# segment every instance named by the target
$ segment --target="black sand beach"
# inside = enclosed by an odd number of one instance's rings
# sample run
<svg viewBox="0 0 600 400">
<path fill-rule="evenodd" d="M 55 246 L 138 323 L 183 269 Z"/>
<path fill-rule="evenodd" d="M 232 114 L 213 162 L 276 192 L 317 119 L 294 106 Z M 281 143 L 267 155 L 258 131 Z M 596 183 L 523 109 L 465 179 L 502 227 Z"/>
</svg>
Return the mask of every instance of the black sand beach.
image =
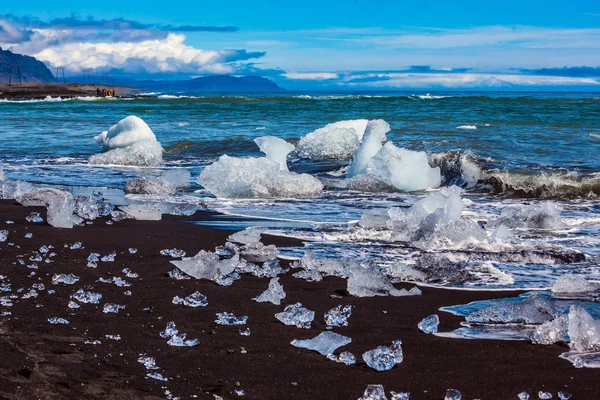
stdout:
<svg viewBox="0 0 600 400">
<path fill-rule="evenodd" d="M 244 390 L 246 399 L 358 399 L 368 384 L 383 384 L 386 391 L 411 392 L 411 399 L 443 399 L 447 388 L 459 389 L 466 399 L 517 399 L 517 394 L 525 390 L 537 399 L 537 391 L 570 392 L 574 399 L 600 399 L 597 370 L 575 368 L 559 356 L 567 346 L 535 346 L 526 342 L 480 340 L 472 341 L 441 338 L 419 332 L 416 325 L 423 317 L 437 312 L 441 317 L 440 331 L 458 328 L 461 318 L 437 311 L 439 307 L 485 299 L 514 296 L 519 292 L 478 292 L 422 288 L 423 296 L 360 298 L 348 296 L 344 279 L 328 278 L 311 284 L 284 274 L 280 280 L 287 294 L 281 307 L 250 300 L 265 290 L 269 281 L 245 275 L 228 288 L 204 280 L 174 280 L 166 274 L 175 267 L 158 251 L 169 248 L 183 249 L 190 255 L 223 244 L 230 232 L 204 228 L 187 222 L 211 218 L 211 214 L 200 212 L 191 217 L 164 216 L 161 222 L 123 221 L 108 226 L 103 220 L 69 230 L 31 223 L 25 219 L 33 210 L 45 215 L 44 208 L 25 208 L 10 200 L 0 200 L 0 229 L 9 231 L 8 240 L 0 243 L 0 273 L 12 286 L 12 293 L 21 288 L 20 298 L 35 284 L 45 284 L 36 298 L 14 300 L 14 306 L 0 308 L 13 314 L 0 318 L 0 399 L 165 399 L 165 390 L 182 398 L 214 399 L 213 393 L 229 400 L 238 397 L 233 390 Z M 340 349 L 353 352 L 358 358 L 356 366 L 337 364 L 316 353 L 290 346 L 290 340 L 312 338 L 324 330 L 323 313 L 341 303 L 354 305 L 349 326 L 333 330 L 352 338 L 352 343 Z M 381 345 L 389 345 L 393 339 L 402 339 L 405 361 L 388 372 L 374 372 L 362 360 L 360 354 Z M 310 331 L 282 325 L 273 314 L 298 301 L 317 313 Z M 169 321 L 175 321 L 179 330 L 200 341 L 198 347 L 170 347 L 159 335 Z M 215 313 L 226 311 L 247 316 L 251 336 L 240 336 L 238 326 L 217 326 Z M 57 254 L 52 263 L 40 262 L 36 271 L 14 262 L 20 254 L 27 259 L 44 244 Z M 68 309 L 69 296 L 81 287 L 104 295 L 99 304 L 82 304 L 80 309 Z M 171 304 L 174 296 L 184 297 L 198 290 L 208 297 L 208 307 L 193 308 Z M 136 361 L 141 354 L 155 357 L 160 373 L 169 379 L 166 383 L 146 378 L 146 368 Z M 139 278 L 124 278 L 133 285 L 122 287 L 96 281 L 100 278 L 124 277 L 123 268 L 130 268 Z M 95 252 L 104 255 L 116 251 L 115 262 L 99 262 L 97 269 L 86 267 L 88 254 Z M 75 285 L 52 285 L 52 275 L 73 273 L 81 278 Z M 104 314 L 101 309 L 107 301 L 127 306 L 117 314 Z M 69 319 L 70 325 L 52 325 L 47 320 L 53 316 Z M 265 244 L 286 245 L 283 239 L 263 237 Z M 83 249 L 64 248 L 80 240 Z M 122 337 L 117 341 L 104 338 L 108 334 Z M 137 253 L 131 255 L 127 248 L 137 248 Z M 98 339 L 102 344 L 85 344 Z"/>
</svg>

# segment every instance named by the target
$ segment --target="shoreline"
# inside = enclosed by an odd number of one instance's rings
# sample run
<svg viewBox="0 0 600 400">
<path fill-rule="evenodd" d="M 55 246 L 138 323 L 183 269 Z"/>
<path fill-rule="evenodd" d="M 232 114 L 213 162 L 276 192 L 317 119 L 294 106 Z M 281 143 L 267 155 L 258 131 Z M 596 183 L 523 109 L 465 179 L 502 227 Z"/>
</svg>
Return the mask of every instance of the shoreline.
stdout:
<svg viewBox="0 0 600 400">
<path fill-rule="evenodd" d="M 116 91 L 116 97 L 130 97 L 143 92 L 144 90 L 123 86 L 92 84 L 50 83 L 26 83 L 22 86 L 14 85 L 0 84 L 0 100 L 4 99 L 17 100 L 37 100 L 44 99 L 49 96 L 52 97 L 70 98 L 77 97 L 96 97 L 97 93 L 96 89 L 110 89 Z"/>
<path fill-rule="evenodd" d="M 50 399 L 84 398 L 165 399 L 165 390 L 182 398 L 214 399 L 213 393 L 227 399 L 238 398 L 232 391 L 242 389 L 247 399 L 359 399 L 368 384 L 383 384 L 386 391 L 411 392 L 411 399 L 442 399 L 447 388 L 457 389 L 468 399 L 516 399 L 519 392 L 526 391 L 535 399 L 538 391 L 570 392 L 574 400 L 600 398 L 596 370 L 574 368 L 571 363 L 558 357 L 568 348 L 560 345 L 542 346 L 520 341 L 449 339 L 424 334 L 417 329 L 417 323 L 434 312 L 440 316 L 440 332 L 458 328 L 462 318 L 437 310 L 441 307 L 488 299 L 514 297 L 523 291 L 497 292 L 450 290 L 421 286 L 422 296 L 359 298 L 347 295 L 345 280 L 331 277 L 312 283 L 293 278 L 289 272 L 279 279 L 287 295 L 280 306 L 250 300 L 266 289 L 269 280 L 245 275 L 228 288 L 203 280 L 173 280 L 166 273 L 176 268 L 158 251 L 169 248 L 183 249 L 190 256 L 223 244 L 231 232 L 184 223 L 214 218 L 214 213 L 200 211 L 189 217 L 163 216 L 162 222 L 127 220 L 108 225 L 100 218 L 91 225 L 66 230 L 29 222 L 24 217 L 37 210 L 45 218 L 45 208 L 23 207 L 12 200 L 0 200 L 0 229 L 9 231 L 8 240 L 0 243 L 0 264 L 13 292 L 24 289 L 11 307 L 0 307 L 0 311 L 10 311 L 12 315 L 0 317 L 0 348 L 4 356 L 0 362 L 0 398 L 15 399 L 45 398 Z M 312 338 L 324 330 L 323 313 L 340 304 L 354 305 L 348 326 L 332 330 L 351 338 L 353 342 L 338 351 L 350 351 L 357 356 L 357 365 L 337 364 L 318 354 L 289 345 L 290 340 Z M 404 362 L 388 372 L 376 372 L 367 367 L 359 355 L 398 338 L 403 342 Z M 311 330 L 285 326 L 276 320 L 273 314 L 298 301 L 316 313 Z M 169 347 L 159 333 L 172 320 L 180 331 L 200 341 L 198 347 Z M 247 316 L 251 336 L 240 336 L 239 327 L 215 325 L 215 313 L 225 311 Z M 58 254 L 51 263 L 40 262 L 37 271 L 14 262 L 22 255 L 29 265 L 31 254 L 45 245 Z M 74 310 L 67 307 L 71 294 L 80 288 L 104 294 L 99 304 L 84 304 Z M 173 296 L 186 297 L 197 290 L 208 297 L 208 307 L 193 308 L 172 304 Z M 115 262 L 99 262 L 97 268 L 86 268 L 88 254 L 95 252 L 105 256 L 115 250 Z M 81 279 L 73 285 L 52 285 L 53 274 L 75 274 Z M 160 370 L 148 371 L 137 360 L 141 353 L 155 358 Z M 133 285 L 126 288 L 96 281 L 101 277 L 109 278 L 121 276 Z M 287 238 L 264 236 L 263 242 L 281 247 L 296 242 Z M 108 302 L 127 306 L 117 314 L 104 314 L 101 307 Z M 34 282 L 45 286 L 36 298 L 21 299 Z M 169 379 L 165 382 L 145 378 L 147 372 L 159 372 Z M 69 325 L 51 325 L 49 317 L 67 318 Z M 139 278 L 124 278 L 123 267 L 139 274 Z M 81 241 L 84 248 L 72 250 L 63 246 Z M 118 341 L 105 338 L 106 334 L 122 336 Z M 25 233 L 33 233 L 32 239 L 24 238 Z M 134 255 L 128 252 L 131 247 L 138 249 Z M 102 344 L 85 344 L 98 339 Z M 415 286 L 400 284 L 398 288 Z"/>
</svg>

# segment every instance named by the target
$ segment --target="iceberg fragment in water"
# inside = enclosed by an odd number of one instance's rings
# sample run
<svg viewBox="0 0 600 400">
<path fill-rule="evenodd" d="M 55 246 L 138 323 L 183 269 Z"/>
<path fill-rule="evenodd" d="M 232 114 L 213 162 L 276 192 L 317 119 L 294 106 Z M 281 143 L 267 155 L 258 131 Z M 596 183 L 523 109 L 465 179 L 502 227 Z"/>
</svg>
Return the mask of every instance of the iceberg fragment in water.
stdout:
<svg viewBox="0 0 600 400">
<path fill-rule="evenodd" d="M 373 120 L 368 122 L 363 136 L 361 141 L 359 147 L 354 154 L 353 160 L 348 170 L 347 178 L 350 178 L 365 173 L 369 162 L 379 151 L 382 147 L 382 143 L 386 138 L 386 133 L 390 131 L 390 126 L 386 121 L 379 119 L 381 120 Z"/>
<path fill-rule="evenodd" d="M 279 164 L 279 169 L 282 171 L 288 171 L 287 160 L 287 155 L 295 149 L 295 146 L 280 138 L 273 136 L 264 136 L 253 139 L 258 146 L 261 152 L 265 153 L 266 158 Z"/>
<path fill-rule="evenodd" d="M 191 176 L 188 170 L 182 169 L 181 169 L 167 171 L 157 178 L 143 177 L 131 180 L 126 183 L 126 192 L 133 194 L 166 195 L 172 195 L 176 193 L 178 189 L 188 187 Z"/>
<path fill-rule="evenodd" d="M 402 363 L 403 359 L 403 354 L 400 340 L 395 340 L 390 347 L 380 346 L 373 350 L 363 353 L 362 357 L 369 367 L 377 371 L 384 371 L 392 369 L 397 364 Z"/>
<path fill-rule="evenodd" d="M 283 312 L 275 314 L 275 317 L 281 322 L 286 325 L 293 326 L 300 328 L 310 329 L 312 321 L 314 320 L 315 312 L 307 309 L 299 302 L 298 303 L 291 305 L 286 306 Z"/>
<path fill-rule="evenodd" d="M 560 215 L 562 210 L 558 205 L 552 202 L 547 201 L 536 204 L 528 205 L 518 205 L 505 207 L 502 211 L 500 216 L 495 224 L 502 224 L 510 228 L 546 229 L 558 229 L 564 227 L 565 224 Z"/>
<path fill-rule="evenodd" d="M 329 331 L 324 331 L 312 339 L 302 340 L 295 339 L 290 344 L 295 347 L 302 348 L 314 351 L 326 356 L 333 353 L 335 350 L 352 342 L 352 339 L 348 337 Z"/>
<path fill-rule="evenodd" d="M 226 198 L 297 198 L 312 197 L 319 194 L 323 190 L 323 185 L 319 180 L 308 174 L 299 174 L 280 170 L 280 164 L 266 158 L 240 158 L 223 155 L 218 160 L 204 169 L 198 178 L 198 182 L 217 197 Z"/>
<path fill-rule="evenodd" d="M 140 118 L 136 116 L 128 116 L 117 123 L 108 130 L 103 132 L 94 138 L 97 143 L 102 144 L 105 150 L 119 148 L 124 148 L 144 140 L 156 141 L 156 137 L 148 125 Z"/>
<path fill-rule="evenodd" d="M 286 294 L 282 286 L 279 282 L 279 278 L 275 277 L 270 280 L 267 290 L 257 297 L 252 300 L 259 302 L 269 302 L 276 305 L 281 305 L 281 300 L 285 298 Z"/>
<path fill-rule="evenodd" d="M 557 279 L 552 287 L 552 294 L 579 294 L 590 293 L 595 291 L 599 289 L 598 285 L 586 280 L 582 275 L 563 275 Z"/>
<path fill-rule="evenodd" d="M 349 120 L 341 121 L 329 124 L 310 133 L 300 138 L 297 146 L 296 153 L 303 158 L 345 158 L 351 156 L 356 150 L 364 134 L 366 128 L 369 121 L 365 119 Z"/>
</svg>

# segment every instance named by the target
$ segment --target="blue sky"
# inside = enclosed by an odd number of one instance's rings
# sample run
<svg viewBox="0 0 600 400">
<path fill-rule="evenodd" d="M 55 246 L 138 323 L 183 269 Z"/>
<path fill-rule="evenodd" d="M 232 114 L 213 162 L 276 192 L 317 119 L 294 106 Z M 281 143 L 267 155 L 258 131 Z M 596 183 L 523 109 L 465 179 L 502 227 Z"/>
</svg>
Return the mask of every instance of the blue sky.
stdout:
<svg viewBox="0 0 600 400">
<path fill-rule="evenodd" d="M 51 66 L 64 66 L 75 75 L 85 68 L 126 76 L 166 79 L 213 74 L 255 74 L 268 77 L 289 88 L 368 89 L 412 88 L 518 88 L 527 87 L 600 88 L 600 8 L 600 2 L 591 0 L 503 1 L 455 1 L 421 0 L 410 2 L 379 0 L 280 1 L 259 0 L 206 2 L 200 1 L 157 2 L 133 0 L 124 1 L 106 0 L 96 5 L 66 0 L 55 5 L 46 1 L 31 0 L 9 6 L 0 17 L 0 46 L 36 56 Z"/>
</svg>

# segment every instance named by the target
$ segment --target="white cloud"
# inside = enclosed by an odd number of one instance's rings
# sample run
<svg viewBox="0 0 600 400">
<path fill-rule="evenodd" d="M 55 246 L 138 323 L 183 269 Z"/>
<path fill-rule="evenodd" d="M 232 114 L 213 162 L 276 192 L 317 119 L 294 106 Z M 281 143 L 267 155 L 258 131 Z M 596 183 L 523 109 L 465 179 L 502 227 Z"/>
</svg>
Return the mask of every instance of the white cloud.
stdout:
<svg viewBox="0 0 600 400">
<path fill-rule="evenodd" d="M 298 80 L 309 80 L 320 81 L 334 79 L 336 79 L 340 76 L 336 73 L 326 72 L 289 72 L 281 75 L 289 79 Z"/>
</svg>

